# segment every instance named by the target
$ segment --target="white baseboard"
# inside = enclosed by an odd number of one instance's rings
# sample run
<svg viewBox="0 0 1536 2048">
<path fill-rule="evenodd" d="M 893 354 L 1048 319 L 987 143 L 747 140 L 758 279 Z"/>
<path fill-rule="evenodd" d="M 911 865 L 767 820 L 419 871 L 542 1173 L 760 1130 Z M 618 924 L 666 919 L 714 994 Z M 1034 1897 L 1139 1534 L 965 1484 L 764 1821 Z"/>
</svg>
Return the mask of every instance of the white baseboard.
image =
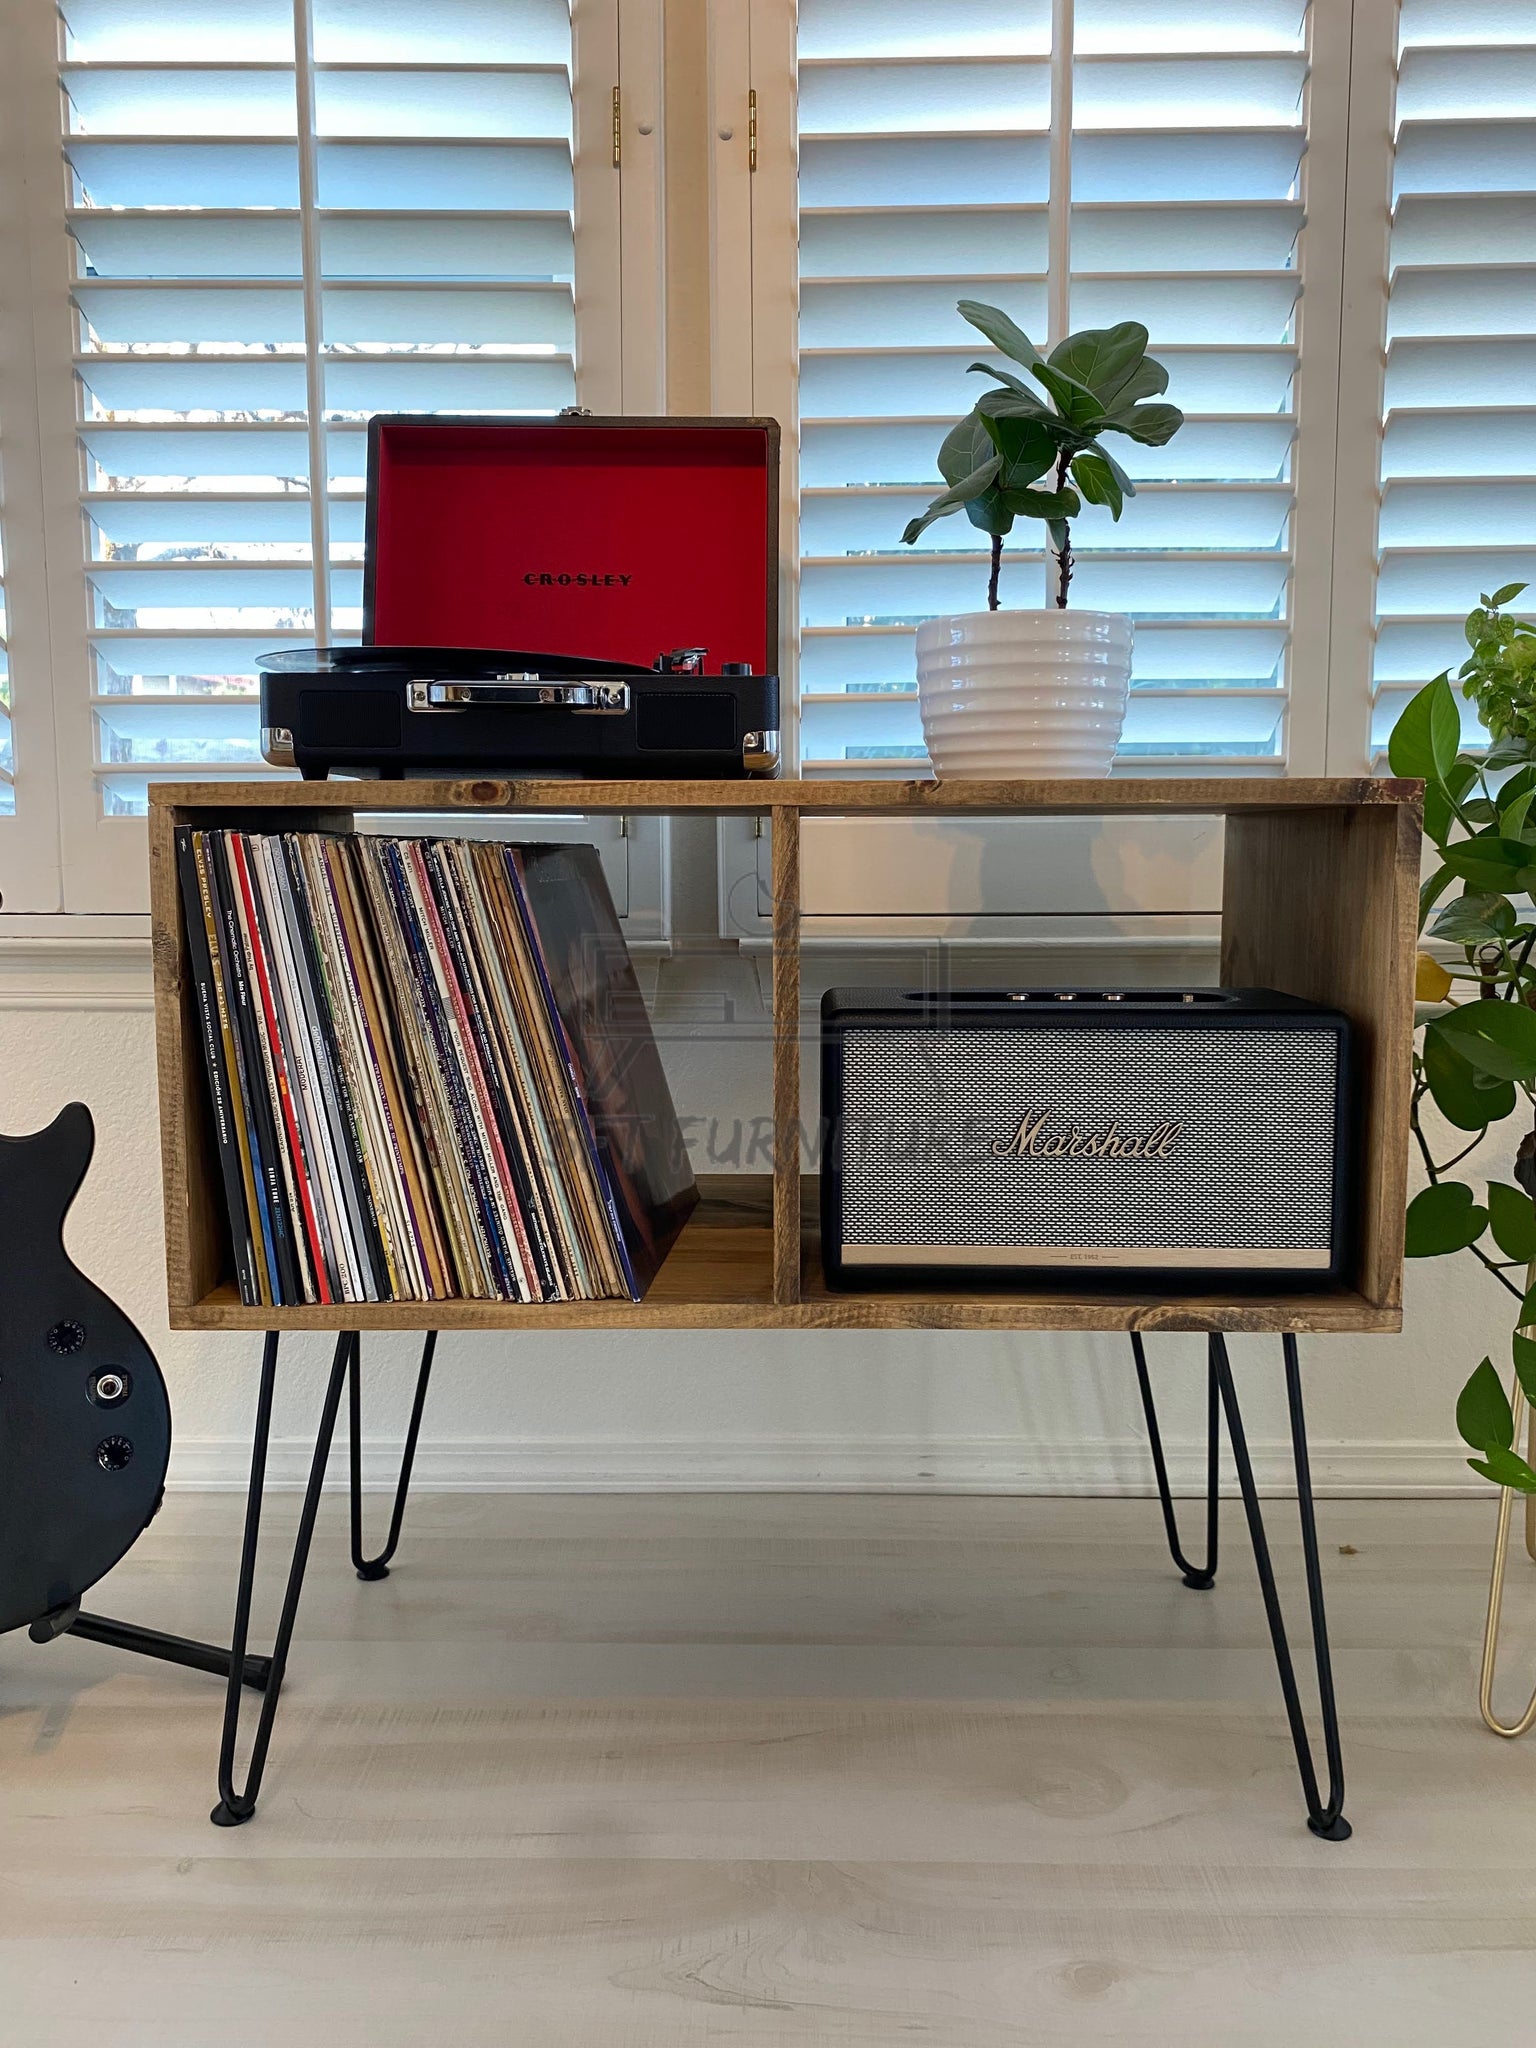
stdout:
<svg viewBox="0 0 1536 2048">
<path fill-rule="evenodd" d="M 528 1439 L 493 1437 L 423 1441 L 414 1480 L 421 1490 L 453 1492 L 863 1492 L 1115 1496 L 1146 1496 L 1154 1489 L 1145 1439 L 1045 1443 L 1008 1437 L 857 1437 L 831 1435 L 751 1439 Z M 1326 1497 L 1441 1497 L 1488 1494 L 1487 1484 L 1468 1470 L 1463 1446 L 1436 1441 L 1315 1442 L 1310 1445 L 1314 1490 Z M 245 1487 L 249 1456 L 248 1440 L 183 1438 L 174 1449 L 170 1482 L 178 1490 L 227 1490 Z M 1198 1495 L 1204 1488 L 1204 1445 L 1189 1439 L 1166 1444 L 1171 1484 L 1180 1495 Z M 1250 1446 L 1260 1485 L 1276 1495 L 1295 1492 L 1289 1445 L 1259 1440 Z M 268 1466 L 269 1485 L 287 1490 L 304 1484 L 310 1447 L 300 1439 L 273 1441 Z M 395 1440 L 371 1438 L 364 1446 L 365 1482 L 371 1487 L 390 1486 L 400 1450 Z M 344 1453 L 334 1452 L 329 1483 L 344 1484 Z M 1223 1450 L 1224 1491 L 1235 1492 L 1229 1451 Z"/>
</svg>

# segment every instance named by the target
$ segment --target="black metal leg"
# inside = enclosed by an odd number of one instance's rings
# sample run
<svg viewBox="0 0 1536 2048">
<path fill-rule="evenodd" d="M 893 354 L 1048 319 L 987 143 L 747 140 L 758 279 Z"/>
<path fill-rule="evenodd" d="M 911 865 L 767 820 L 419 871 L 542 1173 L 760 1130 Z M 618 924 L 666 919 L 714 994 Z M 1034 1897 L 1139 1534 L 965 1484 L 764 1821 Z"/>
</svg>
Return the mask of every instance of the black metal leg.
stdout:
<svg viewBox="0 0 1536 2048">
<path fill-rule="evenodd" d="M 435 1330 L 425 1338 L 385 1547 L 372 1559 L 363 1555 L 361 1459 L 361 1357 L 360 1340 L 354 1344 L 349 1371 L 350 1534 L 351 1560 L 359 1580 L 374 1581 L 387 1577 L 389 1565 L 398 1547 L 430 1378 L 437 1337 Z"/>
<path fill-rule="evenodd" d="M 1142 1337 L 1139 1332 L 1132 1332 L 1131 1341 L 1169 1550 L 1186 1586 L 1196 1590 L 1209 1590 L 1214 1584 L 1218 1560 L 1219 1402 L 1214 1354 L 1208 1363 L 1207 1445 L 1206 1564 L 1194 1565 L 1183 1555 Z"/>
<path fill-rule="evenodd" d="M 280 1334 L 268 1331 L 264 1345 L 253 1444 L 251 1470 L 232 1635 L 232 1664 L 228 1682 L 218 1770 L 220 1801 L 210 1816 L 215 1825 L 236 1826 L 249 1819 L 255 1811 L 293 1632 L 348 1363 L 356 1356 L 357 1334 L 343 1331 L 338 1338 L 318 1426 L 312 1461 L 272 1653 L 270 1676 L 263 1695 L 243 1789 L 235 1789 L 234 1771 L 240 1716 L 240 1682 L 237 1667 L 243 1665 L 247 1649 Z"/>
<path fill-rule="evenodd" d="M 1320 1838 L 1335 1842 L 1348 1840 L 1353 1830 L 1343 1816 L 1344 1783 L 1340 1737 L 1326 1624 L 1296 1340 L 1291 1333 L 1283 1336 L 1287 1394 L 1297 1486 L 1298 1504 L 1329 1785 L 1326 1804 L 1321 1797 L 1224 1337 L 1213 1332 L 1209 1339 L 1212 1367 L 1225 1415 L 1308 1814 L 1308 1828 Z"/>
</svg>

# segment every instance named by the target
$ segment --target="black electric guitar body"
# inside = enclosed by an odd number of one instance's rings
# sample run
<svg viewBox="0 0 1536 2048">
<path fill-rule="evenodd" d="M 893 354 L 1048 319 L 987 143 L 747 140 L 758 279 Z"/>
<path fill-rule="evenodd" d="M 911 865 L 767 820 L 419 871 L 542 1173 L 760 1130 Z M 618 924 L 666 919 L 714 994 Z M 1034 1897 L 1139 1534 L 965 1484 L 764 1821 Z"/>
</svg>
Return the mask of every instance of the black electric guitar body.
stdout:
<svg viewBox="0 0 1536 2048">
<path fill-rule="evenodd" d="M 94 1125 L 87 1107 L 69 1104 L 49 1127 L 26 1138 L 0 1137 L 0 1634 L 69 1608 L 124 1555 L 160 1506 L 170 1447 L 170 1406 L 161 1372 L 145 1340 L 118 1307 L 71 1263 L 62 1244 L 65 1218 L 93 1157 Z"/>
</svg>

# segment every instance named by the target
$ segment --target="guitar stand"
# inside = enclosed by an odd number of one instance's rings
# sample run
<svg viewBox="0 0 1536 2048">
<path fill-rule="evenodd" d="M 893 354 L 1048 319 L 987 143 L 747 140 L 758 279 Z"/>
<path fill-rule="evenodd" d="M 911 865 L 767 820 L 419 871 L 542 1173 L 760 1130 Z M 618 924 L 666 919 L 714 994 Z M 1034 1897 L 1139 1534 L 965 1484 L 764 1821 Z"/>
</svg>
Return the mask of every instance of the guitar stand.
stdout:
<svg viewBox="0 0 1536 2048">
<path fill-rule="evenodd" d="M 1343 1842 L 1353 1833 L 1343 1814 L 1344 1785 L 1340 1735 L 1328 1640 L 1296 1338 L 1290 1332 L 1282 1336 L 1286 1384 L 1304 1562 L 1329 1786 L 1326 1803 L 1321 1797 L 1247 1443 L 1224 1337 L 1214 1332 L 1208 1335 L 1206 1565 L 1192 1567 L 1182 1552 L 1141 1335 L 1133 1332 L 1131 1340 L 1170 1552 L 1188 1587 L 1200 1591 L 1212 1588 L 1216 1573 L 1219 1451 L 1218 1410 L 1224 1411 L 1305 1802 L 1309 1830 L 1324 1841 Z"/>
<path fill-rule="evenodd" d="M 256 1810 L 343 1391 L 348 1394 L 351 1561 L 360 1580 L 386 1577 L 400 1538 L 436 1345 L 436 1332 L 425 1337 L 385 1545 L 370 1559 L 363 1550 L 361 1463 L 361 1336 L 354 1331 L 339 1334 L 325 1393 L 271 1659 L 246 1656 L 280 1334 L 269 1331 L 264 1344 L 231 1653 L 94 1620 L 76 1631 L 109 1641 L 128 1633 L 153 1640 L 128 1645 L 225 1673 L 228 1679 L 218 1777 L 220 1800 L 210 1817 L 217 1826 L 238 1826 Z M 1225 1416 L 1311 1831 L 1324 1841 L 1345 1842 L 1353 1831 L 1342 1813 L 1344 1786 L 1339 1728 L 1328 1641 L 1296 1339 L 1287 1332 L 1282 1340 L 1304 1562 L 1329 1785 L 1326 1802 L 1320 1791 L 1225 1339 L 1219 1332 L 1208 1336 L 1205 1562 L 1192 1564 L 1182 1549 L 1142 1336 L 1133 1332 L 1131 1342 L 1169 1550 L 1188 1587 L 1205 1592 L 1214 1586 L 1218 1560 L 1219 1422 Z M 243 1787 L 233 1782 L 240 1723 L 241 1674 L 263 1694 Z"/>
<path fill-rule="evenodd" d="M 216 1826 L 241 1826 L 255 1811 L 268 1753 L 279 1694 L 286 1667 L 344 1385 L 349 1391 L 350 1551 L 358 1578 L 367 1581 L 384 1578 L 399 1541 L 435 1350 L 436 1332 L 426 1335 L 385 1548 L 371 1559 L 363 1554 L 361 1482 L 361 1335 L 344 1330 L 338 1337 L 323 1402 L 270 1663 L 270 1676 L 263 1692 L 243 1787 L 235 1785 L 235 1754 L 240 1730 L 241 1688 L 233 1663 L 229 1669 L 218 1769 L 219 1802 L 209 1816 Z M 280 1334 L 271 1330 L 264 1342 L 232 1639 L 234 1660 L 244 1660 L 247 1650 Z"/>
<path fill-rule="evenodd" d="M 29 1626 L 30 1640 L 42 1645 L 65 1634 L 228 1678 L 234 1662 L 232 1652 L 221 1647 L 82 1611 L 75 1602 L 41 1617 Z M 240 1683 L 263 1692 L 271 1680 L 272 1659 L 248 1654 L 242 1661 Z"/>
</svg>

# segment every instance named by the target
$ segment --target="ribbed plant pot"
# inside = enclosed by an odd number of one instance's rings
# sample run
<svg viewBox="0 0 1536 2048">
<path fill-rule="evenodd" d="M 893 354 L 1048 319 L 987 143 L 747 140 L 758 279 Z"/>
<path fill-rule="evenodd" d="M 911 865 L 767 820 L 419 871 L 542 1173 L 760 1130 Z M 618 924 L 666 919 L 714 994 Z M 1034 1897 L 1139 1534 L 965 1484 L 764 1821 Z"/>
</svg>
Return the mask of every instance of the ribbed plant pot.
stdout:
<svg viewBox="0 0 1536 2048">
<path fill-rule="evenodd" d="M 921 722 L 935 774 L 948 779 L 1012 779 L 1107 776 L 1127 712 L 1133 629 L 1124 614 L 1046 609 L 988 611 L 934 618 L 920 624 L 915 635 Z"/>
</svg>

